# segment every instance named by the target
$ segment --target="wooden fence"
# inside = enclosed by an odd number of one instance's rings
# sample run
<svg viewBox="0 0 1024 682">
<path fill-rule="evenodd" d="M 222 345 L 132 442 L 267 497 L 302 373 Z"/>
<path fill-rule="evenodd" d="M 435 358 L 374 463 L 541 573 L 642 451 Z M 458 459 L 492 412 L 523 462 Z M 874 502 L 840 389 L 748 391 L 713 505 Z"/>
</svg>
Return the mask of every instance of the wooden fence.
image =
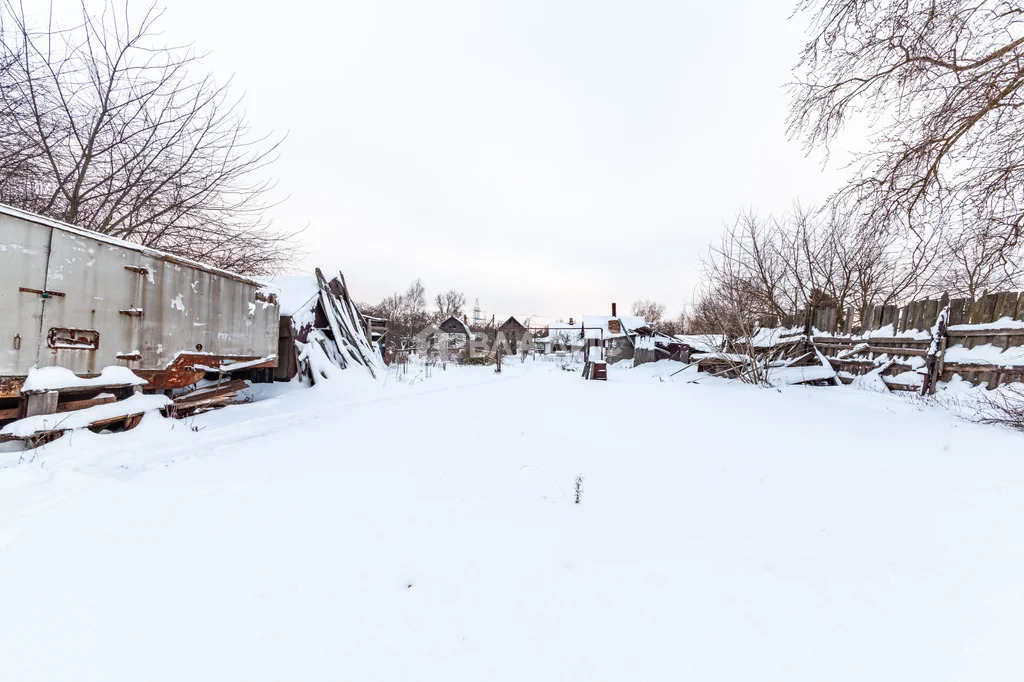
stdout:
<svg viewBox="0 0 1024 682">
<path fill-rule="evenodd" d="M 1005 383 L 1024 381 L 1024 361 L 1007 363 L 985 360 L 955 361 L 956 356 L 971 355 L 960 350 L 991 344 L 994 353 L 1024 346 L 1024 326 L 1013 323 L 1024 319 L 1024 291 L 985 294 L 977 300 L 944 297 L 911 302 L 904 306 L 873 306 L 867 310 L 859 329 L 852 328 L 853 311 L 826 306 L 807 310 L 782 322 L 793 330 L 759 351 L 770 356 L 778 354 L 780 346 L 790 346 L 790 353 L 819 350 L 844 383 L 852 383 L 857 376 L 877 371 L 890 389 L 933 392 L 938 381 L 949 381 L 956 375 L 973 384 L 985 384 L 991 389 Z M 946 357 L 949 349 L 958 349 L 953 358 Z M 877 334 L 889 326 L 890 333 Z"/>
<path fill-rule="evenodd" d="M 949 326 L 993 323 L 1001 319 L 1024 320 L 1024 292 L 986 293 L 976 300 L 965 298 L 950 298 L 947 293 L 938 298 L 930 298 L 914 301 L 901 307 L 894 305 L 874 305 L 867 308 L 859 324 L 854 325 L 856 311 L 852 307 L 841 310 L 835 306 L 821 306 L 765 322 L 764 327 L 779 326 L 790 327 L 807 326 L 827 334 L 838 334 L 851 335 L 876 330 L 893 324 L 894 334 L 910 330 L 928 330 L 934 325 L 939 313 L 945 306 L 949 306 Z"/>
</svg>

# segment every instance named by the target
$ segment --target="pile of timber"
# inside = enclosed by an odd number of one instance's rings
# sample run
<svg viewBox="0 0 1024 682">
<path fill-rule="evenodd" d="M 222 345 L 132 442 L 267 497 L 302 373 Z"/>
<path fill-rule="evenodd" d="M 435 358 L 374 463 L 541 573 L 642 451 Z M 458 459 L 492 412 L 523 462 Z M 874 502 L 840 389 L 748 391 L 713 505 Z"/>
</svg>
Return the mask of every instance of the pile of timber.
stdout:
<svg viewBox="0 0 1024 682">
<path fill-rule="evenodd" d="M 315 270 L 319 291 L 318 310 L 327 323 L 320 328 L 311 329 L 305 342 L 317 344 L 331 363 L 344 370 L 352 366 L 363 366 L 373 378 L 377 378 L 380 367 L 380 358 L 372 343 L 371 325 L 360 312 L 351 297 L 343 273 L 339 273 L 337 290 L 333 289 L 319 268 Z M 312 384 L 319 378 L 308 357 L 300 357 L 300 370 Z"/>
<path fill-rule="evenodd" d="M 136 383 L 117 383 L 101 384 L 91 383 L 86 385 L 24 391 L 19 407 L 0 410 L 0 419 L 13 420 L 0 430 L 0 442 L 23 441 L 35 447 L 59 438 L 68 431 L 83 428 L 96 432 L 107 430 L 126 430 L 136 427 L 145 413 L 166 402 L 164 396 L 144 396 L 136 393 Z"/>
<path fill-rule="evenodd" d="M 138 425 L 145 413 L 159 411 L 167 418 L 182 418 L 222 407 L 236 400 L 238 393 L 250 385 L 244 380 L 230 380 L 197 388 L 172 399 L 161 394 L 147 395 L 136 392 L 136 385 L 127 383 L 93 384 L 46 390 L 26 391 L 19 407 L 0 410 L 0 419 L 10 422 L 0 430 L 0 442 L 21 441 L 33 447 L 48 443 L 75 429 L 87 429 L 94 432 L 131 430 Z"/>
<path fill-rule="evenodd" d="M 171 418 L 181 418 L 220 408 L 236 401 L 239 392 L 249 387 L 248 381 L 238 379 L 212 385 L 200 387 L 174 397 L 169 405 L 164 408 L 164 415 Z"/>
</svg>

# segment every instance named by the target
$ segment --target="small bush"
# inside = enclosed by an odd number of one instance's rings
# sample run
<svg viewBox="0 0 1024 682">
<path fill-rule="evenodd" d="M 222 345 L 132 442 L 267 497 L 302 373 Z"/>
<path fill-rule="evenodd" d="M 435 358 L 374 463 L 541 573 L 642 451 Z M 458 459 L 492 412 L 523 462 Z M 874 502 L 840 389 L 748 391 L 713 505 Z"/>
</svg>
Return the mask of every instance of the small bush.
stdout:
<svg viewBox="0 0 1024 682">
<path fill-rule="evenodd" d="M 989 392 L 985 396 L 985 401 L 980 413 L 979 422 L 989 424 L 999 424 L 1009 426 L 1013 428 L 1024 430 L 1024 385 L 1016 384 L 1000 387 Z"/>
</svg>

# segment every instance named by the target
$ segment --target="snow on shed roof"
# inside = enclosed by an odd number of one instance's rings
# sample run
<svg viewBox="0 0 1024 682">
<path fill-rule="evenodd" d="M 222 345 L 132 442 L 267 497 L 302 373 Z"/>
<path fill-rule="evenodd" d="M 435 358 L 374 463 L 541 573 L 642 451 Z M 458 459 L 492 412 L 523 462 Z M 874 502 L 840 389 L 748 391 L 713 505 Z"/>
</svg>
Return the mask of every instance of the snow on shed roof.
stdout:
<svg viewBox="0 0 1024 682">
<path fill-rule="evenodd" d="M 719 334 L 681 334 L 673 337 L 680 342 L 687 345 L 696 352 L 714 352 L 719 350 L 725 340 L 725 335 Z"/>
<path fill-rule="evenodd" d="M 589 338 L 597 338 L 601 336 L 601 332 L 590 328 L 600 328 L 603 332 L 603 338 L 619 338 L 627 335 L 637 329 L 649 326 L 645 318 L 641 316 L 598 316 L 588 315 L 583 317 L 583 325 L 586 329 L 586 336 Z M 609 329 L 609 322 L 613 320 L 618 320 L 621 324 L 622 331 L 613 334 Z"/>
</svg>

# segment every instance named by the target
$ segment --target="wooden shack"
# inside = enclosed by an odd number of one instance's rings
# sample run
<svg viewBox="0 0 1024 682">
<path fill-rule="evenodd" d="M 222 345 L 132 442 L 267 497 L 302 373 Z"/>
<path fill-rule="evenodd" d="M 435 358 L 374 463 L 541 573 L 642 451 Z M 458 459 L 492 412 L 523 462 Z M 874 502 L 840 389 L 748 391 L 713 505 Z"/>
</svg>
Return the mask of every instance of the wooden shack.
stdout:
<svg viewBox="0 0 1024 682">
<path fill-rule="evenodd" d="M 498 328 L 497 332 L 503 336 L 512 354 L 517 354 L 521 351 L 527 351 L 533 348 L 532 337 L 525 325 L 519 322 L 514 316 L 511 316 L 503 323 Z"/>
</svg>

